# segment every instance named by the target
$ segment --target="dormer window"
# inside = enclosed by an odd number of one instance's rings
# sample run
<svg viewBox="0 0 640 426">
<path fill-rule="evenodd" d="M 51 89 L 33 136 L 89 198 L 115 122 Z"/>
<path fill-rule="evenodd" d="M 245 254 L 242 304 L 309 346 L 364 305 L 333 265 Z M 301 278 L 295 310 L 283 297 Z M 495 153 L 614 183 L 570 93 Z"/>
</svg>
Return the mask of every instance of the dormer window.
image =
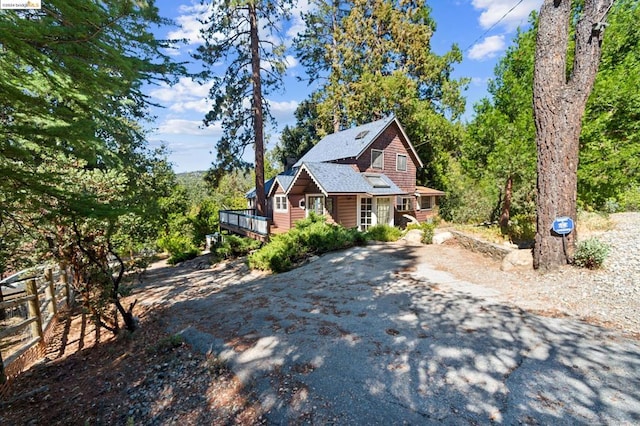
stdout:
<svg viewBox="0 0 640 426">
<path fill-rule="evenodd" d="M 384 151 L 380 150 L 372 149 L 371 152 L 371 168 L 376 169 L 384 169 Z"/>
</svg>

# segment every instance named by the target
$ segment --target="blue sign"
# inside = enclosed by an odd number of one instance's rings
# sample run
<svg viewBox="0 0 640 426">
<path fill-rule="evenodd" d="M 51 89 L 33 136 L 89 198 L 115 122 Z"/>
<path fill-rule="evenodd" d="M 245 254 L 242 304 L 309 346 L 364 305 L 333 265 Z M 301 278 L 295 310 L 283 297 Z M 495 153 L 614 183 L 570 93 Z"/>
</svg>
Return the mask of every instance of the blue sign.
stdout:
<svg viewBox="0 0 640 426">
<path fill-rule="evenodd" d="M 571 233 L 574 228 L 574 224 L 573 220 L 569 217 L 557 217 L 553 223 L 552 228 L 554 232 L 561 235 L 565 235 Z"/>
</svg>

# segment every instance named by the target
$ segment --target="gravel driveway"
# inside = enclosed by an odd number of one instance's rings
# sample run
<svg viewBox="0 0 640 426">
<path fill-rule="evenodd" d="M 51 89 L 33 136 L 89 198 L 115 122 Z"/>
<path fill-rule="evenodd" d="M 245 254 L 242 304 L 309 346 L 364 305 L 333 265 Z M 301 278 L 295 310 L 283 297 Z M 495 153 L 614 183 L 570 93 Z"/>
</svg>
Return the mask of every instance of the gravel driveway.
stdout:
<svg viewBox="0 0 640 426">
<path fill-rule="evenodd" d="M 199 351 L 212 353 L 227 361 L 246 386 L 256 392 L 269 424 L 309 423 L 316 424 L 456 424 L 497 422 L 507 424 L 640 424 L 640 343 L 613 331 L 568 318 L 561 319 L 535 315 L 509 304 L 499 302 L 499 291 L 465 281 L 431 266 L 429 255 L 431 248 L 392 244 L 361 247 L 327 255 L 291 272 L 272 276 L 250 272 L 240 263 L 221 265 L 216 268 L 158 280 L 145 288 L 145 303 L 164 307 L 172 333 L 179 332 Z"/>
</svg>

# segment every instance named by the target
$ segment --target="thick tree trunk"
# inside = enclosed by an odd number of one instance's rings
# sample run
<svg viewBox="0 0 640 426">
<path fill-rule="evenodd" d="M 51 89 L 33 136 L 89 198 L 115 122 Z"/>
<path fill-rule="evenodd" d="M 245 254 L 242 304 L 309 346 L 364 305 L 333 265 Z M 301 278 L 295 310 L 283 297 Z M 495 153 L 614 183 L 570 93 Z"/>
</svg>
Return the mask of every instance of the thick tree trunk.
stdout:
<svg viewBox="0 0 640 426">
<path fill-rule="evenodd" d="M 513 191 L 513 180 L 512 176 L 509 176 L 505 184 L 504 197 L 499 223 L 502 232 L 505 233 L 507 232 L 510 218 L 510 209 Z"/>
<path fill-rule="evenodd" d="M 579 20 L 576 25 L 575 55 L 571 75 L 567 78 L 567 56 L 570 22 L 573 16 L 571 0 L 545 0 L 540 12 L 536 47 L 534 77 L 534 115 L 536 127 L 537 158 L 537 229 L 534 251 L 534 268 L 550 270 L 567 263 L 573 254 L 576 238 L 576 230 L 567 236 L 567 252 L 565 253 L 562 237 L 552 233 L 552 224 L 556 217 L 569 216 L 575 221 L 576 215 L 578 151 L 581 122 L 588 97 L 593 87 L 601 53 L 602 27 L 598 24 L 603 21 L 613 0 L 586 0 Z"/>
<path fill-rule="evenodd" d="M 256 205 L 257 215 L 262 216 L 266 216 L 266 207 L 264 169 L 264 146 L 263 123 L 263 113 L 261 83 L 260 66 L 260 61 L 258 23 L 255 2 L 249 2 L 250 37 L 252 65 L 253 94 L 252 103 L 254 114 L 253 121 L 255 137 L 255 174 L 256 196 Z"/>
</svg>

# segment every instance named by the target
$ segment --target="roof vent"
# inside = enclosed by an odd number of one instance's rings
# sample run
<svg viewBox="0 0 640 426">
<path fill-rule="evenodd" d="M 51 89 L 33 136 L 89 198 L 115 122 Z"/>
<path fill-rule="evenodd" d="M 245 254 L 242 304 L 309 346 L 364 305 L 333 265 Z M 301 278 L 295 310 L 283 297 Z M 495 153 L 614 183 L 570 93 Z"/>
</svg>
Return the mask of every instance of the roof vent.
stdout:
<svg viewBox="0 0 640 426">
<path fill-rule="evenodd" d="M 358 133 L 355 138 L 357 140 L 364 138 L 369 132 L 369 130 L 365 130 Z"/>
</svg>

